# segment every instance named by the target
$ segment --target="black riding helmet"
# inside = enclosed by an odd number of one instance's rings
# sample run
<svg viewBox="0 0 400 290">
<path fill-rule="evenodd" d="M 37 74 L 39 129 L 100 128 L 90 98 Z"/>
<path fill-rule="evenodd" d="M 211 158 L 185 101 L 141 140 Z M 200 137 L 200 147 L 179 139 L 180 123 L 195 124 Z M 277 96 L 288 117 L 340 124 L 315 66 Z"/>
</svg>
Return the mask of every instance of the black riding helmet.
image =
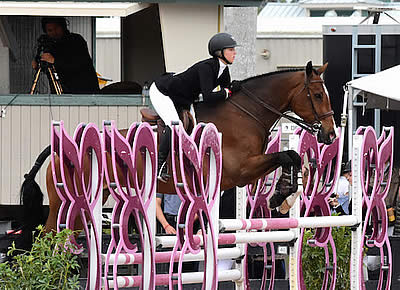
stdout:
<svg viewBox="0 0 400 290">
<path fill-rule="evenodd" d="M 227 48 L 233 48 L 238 46 L 238 45 L 234 38 L 230 34 L 226 33 L 218 33 L 211 38 L 208 44 L 208 46 L 209 54 L 214 57 L 220 57 L 228 63 L 231 63 L 226 60 L 226 59 L 223 53 L 223 50 Z M 219 51 L 221 52 L 221 56 L 217 55 L 218 50 Z"/>
</svg>

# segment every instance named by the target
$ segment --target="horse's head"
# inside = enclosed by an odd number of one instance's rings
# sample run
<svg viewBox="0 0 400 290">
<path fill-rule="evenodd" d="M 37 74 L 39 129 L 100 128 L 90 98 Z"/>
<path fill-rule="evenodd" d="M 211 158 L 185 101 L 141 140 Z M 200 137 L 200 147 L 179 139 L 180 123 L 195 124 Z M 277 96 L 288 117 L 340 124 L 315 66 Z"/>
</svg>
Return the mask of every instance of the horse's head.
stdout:
<svg viewBox="0 0 400 290">
<path fill-rule="evenodd" d="M 321 79 L 320 75 L 326 70 L 328 63 L 324 64 L 320 69 L 314 70 L 312 66 L 312 62 L 311 61 L 307 63 L 305 74 L 301 77 L 305 79 L 301 81 L 301 89 L 296 88 L 290 104 L 291 110 L 303 119 L 312 129 L 317 134 L 318 142 L 327 144 L 331 144 L 336 137 L 335 128 L 335 123 L 333 117 L 333 112 L 331 108 L 330 99 L 323 80 Z"/>
</svg>

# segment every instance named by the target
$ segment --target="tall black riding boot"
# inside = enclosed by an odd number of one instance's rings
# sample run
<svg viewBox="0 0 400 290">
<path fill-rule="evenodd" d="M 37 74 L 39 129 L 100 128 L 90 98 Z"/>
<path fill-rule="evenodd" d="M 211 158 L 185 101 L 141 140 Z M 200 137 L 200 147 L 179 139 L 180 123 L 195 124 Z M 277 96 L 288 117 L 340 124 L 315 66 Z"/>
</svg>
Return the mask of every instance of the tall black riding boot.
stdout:
<svg viewBox="0 0 400 290">
<path fill-rule="evenodd" d="M 158 173 L 157 177 L 160 181 L 165 182 L 167 182 L 170 176 L 168 174 L 168 166 L 166 161 L 170 151 L 171 143 L 171 128 L 168 126 L 166 126 L 160 135 L 160 141 L 158 155 Z"/>
</svg>

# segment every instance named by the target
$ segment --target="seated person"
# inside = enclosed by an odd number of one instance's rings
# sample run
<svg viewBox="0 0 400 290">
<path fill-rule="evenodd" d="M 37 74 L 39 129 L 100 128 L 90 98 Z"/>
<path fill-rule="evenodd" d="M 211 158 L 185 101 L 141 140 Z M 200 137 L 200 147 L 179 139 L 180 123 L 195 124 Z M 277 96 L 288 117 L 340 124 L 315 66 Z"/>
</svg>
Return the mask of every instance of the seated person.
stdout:
<svg viewBox="0 0 400 290">
<path fill-rule="evenodd" d="M 177 218 L 181 201 L 178 195 L 174 194 L 161 194 L 157 193 L 156 198 L 156 216 L 158 221 L 163 228 L 166 234 L 176 234 Z M 162 208 L 162 203 L 164 203 L 164 208 Z"/>
<path fill-rule="evenodd" d="M 351 160 L 342 166 L 341 175 L 338 181 L 337 193 L 332 195 L 329 201 L 333 211 L 342 214 L 349 215 L 349 204 L 351 197 L 350 191 L 352 182 Z"/>
<path fill-rule="evenodd" d="M 161 194 L 157 193 L 156 198 L 156 216 L 159 223 L 160 223 L 166 234 L 176 235 L 177 218 L 179 210 L 181 203 L 179 196 L 175 194 Z M 193 272 L 197 271 L 198 267 L 198 262 L 186 262 L 182 264 L 182 272 Z M 178 263 L 174 263 L 174 273 L 178 272 Z M 162 203 L 165 206 L 162 209 Z"/>
<path fill-rule="evenodd" d="M 99 91 L 99 87 L 96 72 L 93 66 L 93 62 L 89 54 L 87 44 L 81 35 L 70 32 L 67 27 L 66 19 L 62 17 L 44 17 L 41 21 L 43 32 L 47 33 L 39 38 L 38 56 L 32 62 L 33 69 L 38 69 L 40 65 L 53 65 L 60 81 L 63 93 L 74 93 L 78 94 L 82 93 L 91 94 Z M 50 84 L 51 92 L 55 93 L 56 91 L 47 70 Z"/>
</svg>

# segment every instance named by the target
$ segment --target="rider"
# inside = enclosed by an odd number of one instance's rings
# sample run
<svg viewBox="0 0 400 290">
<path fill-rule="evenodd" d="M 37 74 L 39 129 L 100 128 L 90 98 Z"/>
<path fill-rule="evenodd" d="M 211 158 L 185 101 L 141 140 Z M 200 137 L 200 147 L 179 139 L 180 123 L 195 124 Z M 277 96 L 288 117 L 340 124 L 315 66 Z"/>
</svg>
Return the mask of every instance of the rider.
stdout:
<svg viewBox="0 0 400 290">
<path fill-rule="evenodd" d="M 208 44 L 209 53 L 212 57 L 195 64 L 182 73 L 172 74 L 165 74 L 155 81 L 150 88 L 150 98 L 154 108 L 166 125 L 160 137 L 160 141 L 158 157 L 158 179 L 165 182 L 169 179 L 166 163 L 170 148 L 171 132 L 171 122 L 175 121 L 179 121 L 178 111 L 185 109 L 189 110 L 192 104 L 196 101 L 200 102 L 215 103 L 224 101 L 231 96 L 231 94 L 240 88 L 238 82 L 231 82 L 228 65 L 232 64 L 236 55 L 236 49 L 237 43 L 233 37 L 227 33 L 218 33 L 211 38 Z"/>
</svg>

